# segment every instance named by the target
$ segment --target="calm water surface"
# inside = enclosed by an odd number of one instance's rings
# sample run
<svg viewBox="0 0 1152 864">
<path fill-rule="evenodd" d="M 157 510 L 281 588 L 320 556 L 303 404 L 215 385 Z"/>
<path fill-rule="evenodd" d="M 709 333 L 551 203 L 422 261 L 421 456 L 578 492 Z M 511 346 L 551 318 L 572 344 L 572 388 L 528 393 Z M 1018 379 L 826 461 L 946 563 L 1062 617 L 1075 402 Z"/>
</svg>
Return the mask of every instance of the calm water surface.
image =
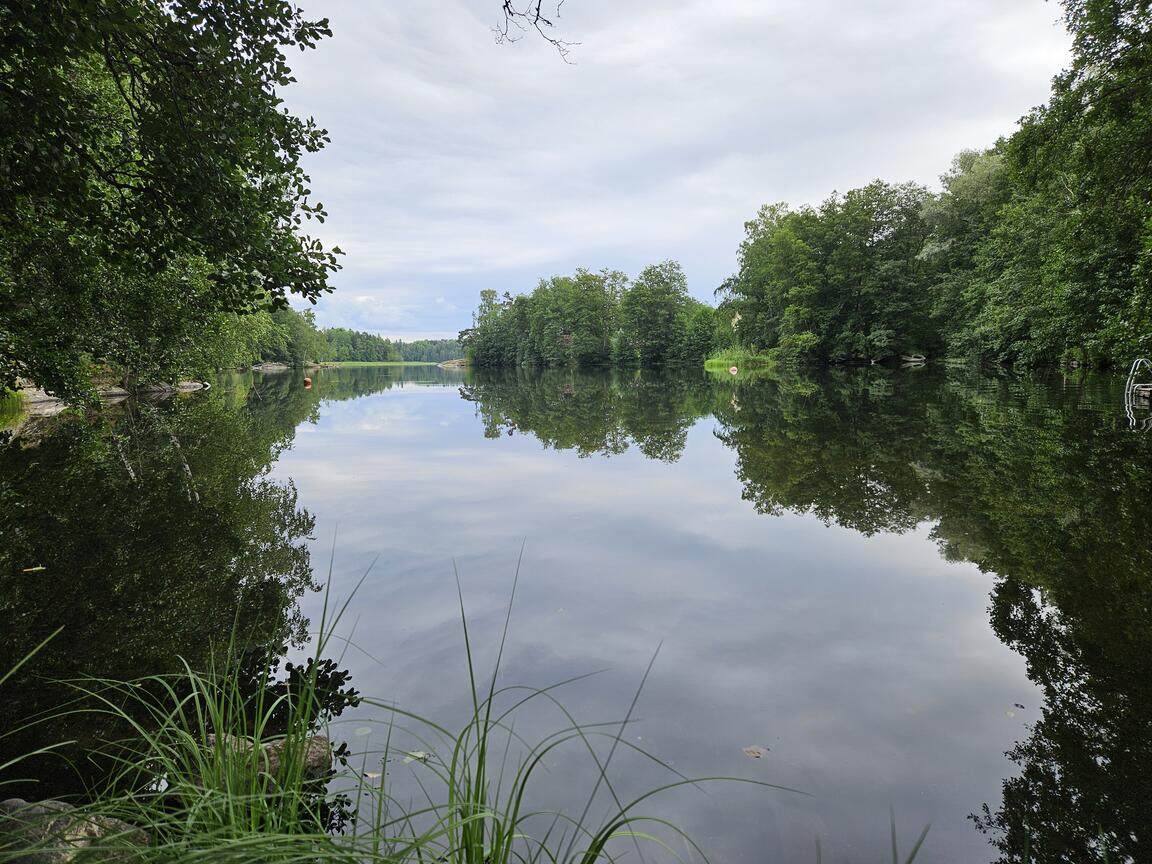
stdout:
<svg viewBox="0 0 1152 864">
<path fill-rule="evenodd" d="M 459 573 L 479 669 L 492 669 L 518 562 L 520 576 L 499 680 L 538 688 L 594 671 L 556 694 L 582 723 L 622 720 L 651 663 L 626 739 L 688 776 L 733 775 L 798 789 L 804 794 L 725 783 L 668 792 L 647 809 L 682 826 L 716 861 L 816 861 L 887 861 L 891 811 L 904 851 L 932 824 L 918 862 L 1047 860 L 1099 860 L 1095 838 L 1109 838 L 1112 861 L 1151 860 L 1152 747 L 1152 441 L 1123 417 L 1121 383 L 1111 378 L 995 377 L 962 370 L 837 370 L 818 375 L 721 380 L 695 374 L 462 374 L 433 369 L 323 369 L 308 392 L 295 375 L 226 378 L 211 393 L 86 421 L 34 421 L 0 452 L 4 586 L 0 612 L 15 624 L 0 640 L 6 661 L 62 623 L 68 628 L 36 674 L 137 674 L 169 668 L 174 651 L 194 657 L 241 619 L 261 622 L 267 643 L 297 656 L 322 615 L 321 584 L 348 603 L 334 644 L 356 687 L 455 726 L 471 708 L 455 577 Z M 557 753 L 536 785 L 537 806 L 573 806 L 596 781 L 594 766 L 575 748 Z M 615 755 L 610 775 L 622 799 L 676 778 L 631 750 Z M 337 730 L 357 749 L 380 747 L 388 733 L 378 710 L 346 711 Z M 4 711 L 14 716 L 52 703 L 52 689 L 22 677 Z M 531 740 L 568 725 L 561 713 L 542 705 L 524 713 L 515 730 Z M 403 779 L 422 766 L 394 764 L 400 795 L 418 792 Z"/>
</svg>

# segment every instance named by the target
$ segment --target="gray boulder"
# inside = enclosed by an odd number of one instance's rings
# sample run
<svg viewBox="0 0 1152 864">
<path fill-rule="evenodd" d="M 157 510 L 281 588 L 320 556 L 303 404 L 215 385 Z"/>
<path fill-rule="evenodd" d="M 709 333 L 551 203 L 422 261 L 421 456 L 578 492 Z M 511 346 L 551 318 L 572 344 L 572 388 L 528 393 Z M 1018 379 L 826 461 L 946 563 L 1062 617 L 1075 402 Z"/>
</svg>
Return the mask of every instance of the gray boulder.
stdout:
<svg viewBox="0 0 1152 864">
<path fill-rule="evenodd" d="M 333 757 L 331 742 L 326 736 L 313 735 L 301 744 L 295 741 L 293 746 L 302 747 L 301 757 L 303 762 L 302 775 L 304 780 L 313 781 L 323 779 L 331 768 Z M 287 739 L 277 738 L 261 744 L 258 760 L 260 772 L 276 777 L 281 775 L 283 758 L 288 745 Z M 254 744 L 248 739 L 226 734 L 219 736 L 208 734 L 206 744 L 210 749 L 218 746 L 238 754 L 250 754 Z"/>
<path fill-rule="evenodd" d="M 106 816 L 87 814 L 64 802 L 53 800 L 31 803 L 18 797 L 0 802 L 0 854 L 0 858 L 14 864 L 68 864 L 84 851 L 83 861 L 126 862 L 134 859 L 133 850 L 150 845 L 150 839 L 145 832 L 121 820 Z"/>
</svg>

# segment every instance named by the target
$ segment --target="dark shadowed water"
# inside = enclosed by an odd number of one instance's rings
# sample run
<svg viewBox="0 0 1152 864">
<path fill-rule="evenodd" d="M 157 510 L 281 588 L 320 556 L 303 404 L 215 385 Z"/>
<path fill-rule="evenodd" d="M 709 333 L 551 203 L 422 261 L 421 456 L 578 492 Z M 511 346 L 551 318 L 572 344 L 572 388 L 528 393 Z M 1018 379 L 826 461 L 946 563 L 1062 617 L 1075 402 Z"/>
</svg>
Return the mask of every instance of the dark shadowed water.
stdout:
<svg viewBox="0 0 1152 864">
<path fill-rule="evenodd" d="M 6 720 L 54 705 L 61 695 L 35 676 L 134 675 L 171 669 L 175 654 L 198 660 L 237 626 L 295 657 L 322 614 L 321 583 L 348 603 L 335 649 L 357 688 L 455 726 L 470 710 L 455 573 L 459 573 L 479 671 L 492 669 L 518 562 L 520 577 L 499 680 L 536 688 L 597 671 L 555 693 L 582 723 L 622 720 L 654 656 L 625 739 L 688 776 L 733 775 L 789 787 L 804 794 L 726 782 L 672 791 L 643 808 L 684 828 L 715 862 L 891 861 L 890 813 L 904 854 L 930 822 L 918 862 L 1089 861 L 1152 861 L 1152 436 L 1129 428 L 1118 378 L 1017 377 L 960 370 L 845 369 L 807 375 L 711 378 L 701 373 L 468 375 L 431 368 L 322 369 L 308 391 L 297 375 L 228 377 L 209 393 L 86 419 L 30 421 L 0 452 L 0 669 L 62 624 L 60 637 L 7 689 Z M 557 751 L 538 778 L 535 804 L 579 808 L 597 779 L 594 765 L 574 747 Z M 676 777 L 626 747 L 615 754 L 609 775 L 623 800 Z M 336 731 L 356 749 L 379 747 L 389 732 L 378 710 L 347 711 Z M 0 760 L 51 735 L 98 740 L 103 730 L 61 725 L 0 739 Z M 567 725 L 564 715 L 543 705 L 525 712 L 515 731 L 530 740 Z M 407 779 L 425 766 L 394 761 L 398 795 L 419 793 Z M 51 790 L 73 788 L 58 766 L 36 763 Z"/>
</svg>

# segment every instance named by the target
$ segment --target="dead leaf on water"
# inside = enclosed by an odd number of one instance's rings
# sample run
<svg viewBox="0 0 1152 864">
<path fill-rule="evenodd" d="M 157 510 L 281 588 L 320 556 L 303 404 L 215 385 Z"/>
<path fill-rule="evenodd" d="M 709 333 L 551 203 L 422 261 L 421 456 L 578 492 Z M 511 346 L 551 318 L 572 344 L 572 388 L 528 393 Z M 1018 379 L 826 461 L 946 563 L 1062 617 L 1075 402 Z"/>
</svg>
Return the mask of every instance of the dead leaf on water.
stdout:
<svg viewBox="0 0 1152 864">
<path fill-rule="evenodd" d="M 750 758 L 758 759 L 762 758 L 768 754 L 770 748 L 758 745 L 751 745 L 741 749 L 743 753 Z"/>
</svg>

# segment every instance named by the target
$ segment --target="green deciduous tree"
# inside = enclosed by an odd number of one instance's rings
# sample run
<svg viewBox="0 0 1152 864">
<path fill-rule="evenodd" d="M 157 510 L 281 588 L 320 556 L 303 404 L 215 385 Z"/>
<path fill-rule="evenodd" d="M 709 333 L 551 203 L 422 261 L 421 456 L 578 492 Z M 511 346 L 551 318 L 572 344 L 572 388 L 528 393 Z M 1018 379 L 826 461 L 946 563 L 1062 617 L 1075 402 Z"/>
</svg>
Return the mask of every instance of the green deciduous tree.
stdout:
<svg viewBox="0 0 1152 864">
<path fill-rule="evenodd" d="M 817 209 L 790 210 L 785 204 L 767 205 L 746 226 L 746 238 L 740 248 L 738 274 L 726 287 L 738 316 L 737 330 L 743 344 L 755 350 L 772 350 L 783 359 L 858 360 L 882 359 L 932 346 L 938 340 L 930 316 L 930 296 L 926 288 L 926 265 L 918 259 L 927 231 L 920 212 L 929 197 L 927 190 L 913 184 L 892 185 L 877 180 L 868 186 L 830 197 Z"/>
<path fill-rule="evenodd" d="M 337 266 L 335 253 L 301 232 L 305 219 L 324 219 L 324 209 L 313 200 L 300 159 L 326 142 L 325 131 L 285 110 L 278 92 L 293 81 L 285 51 L 311 47 L 329 31 L 325 20 L 310 21 L 292 4 L 233 0 L 18 0 L 0 9 L 0 189 L 0 369 L 7 384 L 25 375 L 54 391 L 75 397 L 86 390 L 83 361 L 118 364 L 145 375 L 166 375 L 168 362 L 155 346 L 194 335 L 212 313 L 282 304 L 290 293 L 313 300 L 328 289 L 328 276 Z"/>
<path fill-rule="evenodd" d="M 1014 204 L 1002 212 L 1002 223 L 990 235 L 981 289 L 987 293 L 991 310 L 979 335 L 990 353 L 1003 359 L 1043 362 L 1070 356 L 1083 361 L 1128 359 L 1132 353 L 1152 350 L 1152 273 L 1148 266 L 1152 235 L 1152 143 L 1147 135 L 1152 121 L 1152 81 L 1146 72 L 1152 63 L 1152 32 L 1148 4 L 1142 0 L 1065 0 L 1065 18 L 1073 38 L 1073 63 L 1054 79 L 1050 102 L 1029 115 L 1004 149 L 1014 180 Z M 997 326 L 1008 324 L 1006 338 L 997 338 Z"/>
<path fill-rule="evenodd" d="M 674 261 L 669 260 L 645 268 L 623 294 L 620 304 L 620 310 L 623 339 L 628 351 L 642 366 L 662 365 L 679 359 L 682 353 L 684 314 L 689 301 L 687 282 L 680 265 Z"/>
<path fill-rule="evenodd" d="M 918 257 L 929 266 L 933 317 L 951 352 L 957 354 L 978 354 L 984 348 L 974 332 L 975 321 L 985 305 L 982 289 L 976 286 L 981 276 L 981 253 L 987 240 L 999 222 L 1001 210 L 1012 195 L 1011 177 L 1003 155 L 998 148 L 987 152 L 965 151 L 957 155 L 949 172 L 942 176 L 943 192 L 925 201 L 922 216 L 930 233 Z"/>
<path fill-rule="evenodd" d="M 595 273 L 581 268 L 571 276 L 558 276 L 542 280 L 530 295 L 499 297 L 495 290 L 481 291 L 481 303 L 474 314 L 473 327 L 461 333 L 461 342 L 474 365 L 488 367 L 527 365 L 547 367 L 589 367 L 616 364 L 663 365 L 669 363 L 700 363 L 711 351 L 716 327 L 713 309 L 688 297 L 685 276 L 676 262 L 668 261 L 645 269 L 631 286 L 625 274 L 607 269 Z"/>
</svg>

